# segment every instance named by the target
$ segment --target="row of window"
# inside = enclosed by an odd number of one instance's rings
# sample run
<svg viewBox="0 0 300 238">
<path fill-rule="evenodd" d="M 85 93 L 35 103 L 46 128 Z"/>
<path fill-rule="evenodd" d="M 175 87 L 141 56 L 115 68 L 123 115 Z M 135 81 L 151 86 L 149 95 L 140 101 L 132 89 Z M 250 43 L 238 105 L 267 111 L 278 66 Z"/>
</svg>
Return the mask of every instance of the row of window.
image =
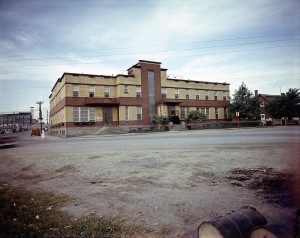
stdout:
<svg viewBox="0 0 300 238">
<path fill-rule="evenodd" d="M 163 99 L 167 98 L 167 88 L 161 88 L 161 93 Z M 195 99 L 198 100 L 200 99 L 200 91 L 199 89 L 195 89 Z M 185 95 L 186 99 L 190 99 L 190 93 L 191 89 L 185 89 Z M 179 88 L 175 88 L 175 92 L 174 95 L 175 99 L 177 99 L 179 98 L 179 94 L 180 90 Z M 227 98 L 228 92 L 224 91 L 222 92 L 223 98 L 223 100 L 227 100 Z M 209 91 L 207 90 L 205 90 L 205 100 L 208 100 L 209 98 Z M 214 100 L 217 100 L 218 98 L 218 91 L 214 91 Z"/>
<path fill-rule="evenodd" d="M 190 107 L 180 107 L 180 118 L 182 119 L 187 117 L 189 112 L 190 112 Z M 205 115 L 206 115 L 207 119 L 211 119 L 210 116 L 209 112 L 209 108 L 201 108 L 197 107 L 196 110 Z M 219 108 L 215 107 L 217 108 L 214 108 L 215 112 L 214 111 L 215 117 L 214 119 L 219 119 Z M 224 119 L 227 119 L 227 110 L 228 109 L 224 108 Z"/>
<path fill-rule="evenodd" d="M 74 97 L 78 97 L 79 95 L 79 85 L 74 84 L 73 87 L 73 95 Z M 89 97 L 94 97 L 95 95 L 95 87 L 94 85 L 90 85 L 89 88 Z M 108 86 L 104 86 L 104 97 L 107 97 L 107 99 L 110 95 L 110 87 Z M 141 97 L 141 86 L 136 86 L 136 97 Z M 124 93 L 128 93 L 128 85 L 124 85 Z"/>
<path fill-rule="evenodd" d="M 73 122 L 95 122 L 95 108 L 91 107 L 73 107 Z M 186 118 L 188 114 L 190 111 L 190 107 L 180 107 L 180 118 L 182 119 Z M 196 110 L 207 116 L 207 119 L 210 119 L 209 108 L 201 108 L 197 107 Z M 136 106 L 136 120 L 142 120 L 142 107 L 140 106 Z M 125 106 L 125 121 L 130 121 L 129 106 Z M 215 107 L 217 108 L 214 108 L 215 112 L 215 119 L 219 119 L 219 108 Z M 224 117 L 226 120 L 227 116 L 227 110 L 228 109 L 224 108 Z"/>
<path fill-rule="evenodd" d="M 95 108 L 93 107 L 73 107 L 73 122 L 95 122 Z M 138 120 L 142 120 L 142 108 L 141 106 L 137 106 L 136 109 L 136 119 Z M 128 121 L 130 120 L 129 113 L 129 106 L 125 106 L 125 120 Z"/>
<path fill-rule="evenodd" d="M 79 85 L 75 85 L 74 83 L 73 88 L 73 95 L 74 97 L 78 97 L 79 95 Z M 90 85 L 89 88 L 89 97 L 94 97 L 95 95 L 95 87 L 94 85 Z M 110 89 L 109 86 L 104 86 L 104 97 L 109 97 L 110 93 Z M 167 88 L 161 88 L 161 97 L 164 99 L 168 98 L 167 97 Z M 136 86 L 136 97 L 141 97 L 141 86 Z M 174 95 L 175 99 L 179 99 L 180 88 L 175 88 L 175 93 Z M 200 91 L 201 90 L 197 89 L 195 91 L 195 99 L 198 100 L 200 99 Z M 185 95 L 186 99 L 190 99 L 190 90 L 192 89 L 185 89 Z M 223 98 L 223 100 L 227 100 L 228 94 L 228 92 L 224 91 L 222 92 Z M 209 98 L 209 91 L 207 90 L 205 90 L 205 100 L 208 100 Z M 218 98 L 218 91 L 214 91 L 214 99 L 217 100 Z M 124 93 L 128 93 L 128 85 L 124 85 Z"/>
</svg>

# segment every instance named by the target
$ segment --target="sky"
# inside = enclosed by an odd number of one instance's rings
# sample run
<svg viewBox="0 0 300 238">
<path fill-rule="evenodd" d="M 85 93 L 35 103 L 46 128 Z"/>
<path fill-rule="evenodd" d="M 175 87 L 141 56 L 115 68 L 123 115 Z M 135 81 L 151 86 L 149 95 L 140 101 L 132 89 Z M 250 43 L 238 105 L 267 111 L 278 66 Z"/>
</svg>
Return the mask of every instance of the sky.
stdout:
<svg viewBox="0 0 300 238">
<path fill-rule="evenodd" d="M 169 76 L 192 80 L 230 83 L 231 96 L 244 81 L 250 91 L 258 90 L 258 93 L 276 95 L 286 92 L 291 88 L 300 88 L 300 0 L 294 0 L 184 0 L 121 0 L 8 0 L 0 0 L 0 113 L 30 111 L 30 106 L 35 108 L 35 117 L 38 117 L 38 102 L 43 100 L 42 109 L 44 114 L 50 107 L 49 96 L 56 81 L 64 72 L 107 75 L 126 74 L 129 67 L 141 60 L 161 62 L 161 67 L 166 68 Z"/>
</svg>

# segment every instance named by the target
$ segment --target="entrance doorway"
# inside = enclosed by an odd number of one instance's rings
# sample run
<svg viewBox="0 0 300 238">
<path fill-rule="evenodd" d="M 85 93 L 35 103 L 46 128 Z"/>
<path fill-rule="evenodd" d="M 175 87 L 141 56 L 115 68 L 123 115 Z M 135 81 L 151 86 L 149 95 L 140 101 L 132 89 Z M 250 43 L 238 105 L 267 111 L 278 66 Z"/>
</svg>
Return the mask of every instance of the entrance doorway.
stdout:
<svg viewBox="0 0 300 238">
<path fill-rule="evenodd" d="M 175 110 L 175 106 L 168 106 L 168 115 L 170 119 L 168 119 L 174 123 L 172 124 L 180 124 L 179 113 L 179 111 L 177 110 Z"/>
<path fill-rule="evenodd" d="M 104 125 L 109 126 L 107 125 L 112 125 L 112 108 L 110 107 L 103 107 L 103 121 Z"/>
</svg>

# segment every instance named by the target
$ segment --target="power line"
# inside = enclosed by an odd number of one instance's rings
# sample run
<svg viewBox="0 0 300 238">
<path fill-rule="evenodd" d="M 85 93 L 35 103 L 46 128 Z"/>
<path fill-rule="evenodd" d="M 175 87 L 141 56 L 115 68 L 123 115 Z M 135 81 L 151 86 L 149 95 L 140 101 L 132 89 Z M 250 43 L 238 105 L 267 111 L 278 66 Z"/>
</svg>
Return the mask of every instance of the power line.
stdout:
<svg viewBox="0 0 300 238">
<path fill-rule="evenodd" d="M 252 36 L 244 37 L 231 38 L 219 39 L 215 39 L 198 41 L 186 42 L 168 43 L 167 45 L 174 45 L 193 44 L 209 42 L 214 42 L 231 41 L 238 40 L 253 39 L 262 38 L 273 37 L 292 36 L 299 36 L 299 34 L 271 34 L 269 35 Z M 59 53 L 59 54 L 63 53 L 67 53 L 86 52 L 103 50 L 104 49 L 92 49 L 90 50 L 78 50 L 74 51 L 58 52 L 48 52 L 32 54 L 29 54 L 29 56 L 38 55 L 51 54 L 51 55 Z M 151 45 L 143 45 L 128 47 L 118 47 L 106 49 L 104 50 L 112 50 L 131 49 L 145 47 L 151 47 L 164 46 L 167 44 L 155 44 Z M 24 54 L 18 54 L 14 55 L 6 56 L 7 57 L 12 57 L 21 56 Z"/>
<path fill-rule="evenodd" d="M 242 43 L 232 44 L 217 46 L 211 46 L 199 47 L 187 48 L 171 50 L 150 51 L 146 52 L 140 52 L 126 53 L 106 54 L 102 55 L 84 56 L 79 56 L 82 58 L 98 57 L 115 56 L 140 54 L 159 53 L 174 52 L 181 51 L 196 50 L 201 49 L 218 48 L 236 46 L 251 45 L 264 43 L 268 43 L 282 41 L 286 41 L 297 40 L 299 39 L 280 39 L 278 40 L 274 40 L 262 41 L 254 42 Z M 44 60 L 65 59 L 72 59 L 75 57 L 52 57 L 48 58 L 31 58 L 17 59 L 5 60 L 1 60 L 0 62 L 7 62 L 26 61 Z"/>
<path fill-rule="evenodd" d="M 214 55 L 221 54 L 234 53 L 248 51 L 262 50 L 274 48 L 285 47 L 299 46 L 299 44 L 293 44 L 295 45 L 290 45 L 274 46 L 257 48 L 247 49 L 230 51 L 226 51 L 210 53 L 197 54 L 187 55 L 168 56 L 164 57 L 160 57 L 160 59 L 176 58 L 187 57 L 203 56 L 208 55 Z M 0 68 L 17 67 L 37 67 L 54 66 L 73 65 L 77 63 L 69 63 L 71 64 L 49 64 L 39 65 L 35 64 L 31 65 L 16 65 L 0 66 Z M 136 61 L 136 59 L 128 60 L 129 59 L 125 60 L 121 60 L 105 61 L 83 62 L 78 63 L 76 64 L 89 64 L 106 63 L 125 62 L 132 61 Z"/>
</svg>

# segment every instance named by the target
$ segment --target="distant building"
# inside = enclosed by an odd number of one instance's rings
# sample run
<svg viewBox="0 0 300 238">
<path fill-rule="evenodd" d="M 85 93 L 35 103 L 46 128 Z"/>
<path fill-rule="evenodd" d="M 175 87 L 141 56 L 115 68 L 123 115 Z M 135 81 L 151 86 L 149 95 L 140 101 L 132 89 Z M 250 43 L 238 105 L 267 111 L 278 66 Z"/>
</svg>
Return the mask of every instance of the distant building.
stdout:
<svg viewBox="0 0 300 238">
<path fill-rule="evenodd" d="M 0 114 L 0 128 L 4 128 L 8 131 L 12 131 L 17 132 L 26 129 L 28 129 L 29 126 L 32 125 L 32 113 L 30 112 L 21 112 L 17 113 L 14 113 Z"/>
<path fill-rule="evenodd" d="M 260 103 L 260 110 L 261 120 L 264 121 L 265 121 L 270 118 L 273 119 L 272 115 L 268 114 L 266 110 L 267 107 L 270 103 L 271 102 L 280 97 L 280 95 L 272 95 L 262 94 L 258 94 L 258 90 L 255 90 L 255 95 L 258 99 Z"/>
<path fill-rule="evenodd" d="M 167 69 L 161 68 L 161 63 L 157 62 L 140 60 L 139 62 L 131 67 L 127 70 L 128 74 L 121 74 L 114 76 L 68 73 L 64 73 L 56 82 L 51 92 L 50 99 L 50 124 L 52 133 L 67 137 L 93 133 L 97 130 L 104 126 L 118 126 L 124 128 L 135 126 L 150 126 L 150 116 L 155 114 L 169 116 L 176 115 L 182 120 L 186 117 L 189 111 L 197 110 L 205 114 L 209 120 L 226 120 L 228 114 L 229 98 L 230 92 L 228 83 L 223 83 L 185 80 L 173 77 L 171 78 L 167 76 Z"/>
</svg>

